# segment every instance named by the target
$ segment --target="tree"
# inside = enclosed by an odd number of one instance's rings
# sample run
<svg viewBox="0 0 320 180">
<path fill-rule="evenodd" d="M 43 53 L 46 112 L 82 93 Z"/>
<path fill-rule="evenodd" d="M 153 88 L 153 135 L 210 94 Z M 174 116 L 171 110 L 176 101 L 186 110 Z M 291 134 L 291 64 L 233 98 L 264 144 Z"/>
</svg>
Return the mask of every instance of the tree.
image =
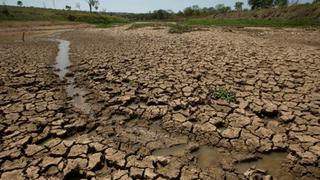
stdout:
<svg viewBox="0 0 320 180">
<path fill-rule="evenodd" d="M 232 9 L 230 7 L 226 6 L 223 4 L 217 4 L 215 8 L 218 13 L 224 13 L 229 11 Z"/>
<path fill-rule="evenodd" d="M 23 6 L 23 2 L 19 0 L 18 2 L 17 0 L 17 5 L 21 7 Z"/>
<path fill-rule="evenodd" d="M 314 4 L 320 4 L 320 0 L 314 0 L 313 3 Z"/>
<path fill-rule="evenodd" d="M 273 0 L 248 0 L 248 3 L 251 7 L 251 9 L 265 8 L 269 8 L 273 6 Z"/>
<path fill-rule="evenodd" d="M 89 6 L 90 12 L 91 14 L 92 12 L 92 8 L 95 7 L 93 8 L 98 9 L 99 1 L 97 0 L 88 0 L 87 2 Z"/>
<path fill-rule="evenodd" d="M 275 6 L 280 7 L 284 7 L 288 6 L 288 0 L 275 0 L 274 3 Z"/>
<path fill-rule="evenodd" d="M 65 9 L 70 10 L 71 10 L 71 6 L 67 5 L 66 4 Z"/>
<path fill-rule="evenodd" d="M 192 16 L 193 15 L 193 11 L 192 7 L 188 7 L 183 10 L 183 14 L 186 16 Z"/>
<path fill-rule="evenodd" d="M 235 5 L 235 9 L 238 11 L 242 11 L 242 8 L 244 3 L 242 2 L 236 2 Z"/>
<path fill-rule="evenodd" d="M 165 10 L 162 9 L 158 10 L 153 11 L 153 13 L 151 15 L 152 19 L 158 19 L 162 20 L 163 19 L 167 19 L 171 16 L 170 12 L 169 12 Z"/>
</svg>

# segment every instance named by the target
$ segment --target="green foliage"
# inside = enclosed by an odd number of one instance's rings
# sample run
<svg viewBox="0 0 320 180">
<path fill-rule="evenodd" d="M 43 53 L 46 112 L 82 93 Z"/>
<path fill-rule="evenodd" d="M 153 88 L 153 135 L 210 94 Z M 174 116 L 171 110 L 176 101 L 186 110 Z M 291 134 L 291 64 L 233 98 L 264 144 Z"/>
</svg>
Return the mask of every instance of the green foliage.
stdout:
<svg viewBox="0 0 320 180">
<path fill-rule="evenodd" d="M 7 7 L 8 6 L 4 6 L 1 8 L 1 12 L 0 17 L 9 17 L 10 15 L 10 13 Z"/>
<path fill-rule="evenodd" d="M 217 88 L 212 91 L 211 91 L 209 96 L 211 97 L 209 98 L 216 100 L 220 99 L 230 102 L 228 103 L 232 102 L 236 102 L 236 97 L 235 93 L 231 91 L 224 88 Z"/>
<path fill-rule="evenodd" d="M 99 3 L 99 1 L 97 0 L 88 0 L 87 2 L 89 6 L 90 12 L 91 14 L 92 12 L 92 8 L 98 9 Z"/>
<path fill-rule="evenodd" d="M 151 22 L 149 23 L 135 23 L 130 26 L 127 30 L 137 29 L 147 27 L 153 27 L 153 29 L 159 29 L 161 27 L 169 27 L 169 33 L 178 34 L 189 32 L 196 30 L 194 27 L 184 24 L 164 23 L 166 22 Z"/>
<path fill-rule="evenodd" d="M 273 6 L 273 0 L 248 0 L 248 4 L 250 5 L 252 9 L 265 8 L 269 8 Z"/>
<path fill-rule="evenodd" d="M 23 2 L 19 0 L 18 2 L 17 0 L 17 5 L 21 7 L 23 6 Z"/>
<path fill-rule="evenodd" d="M 67 5 L 66 4 L 65 9 L 70 11 L 71 10 L 71 6 Z"/>
<path fill-rule="evenodd" d="M 231 8 L 227 6 L 226 6 L 223 4 L 217 4 L 215 8 L 218 13 L 225 13 L 231 11 Z"/>
<path fill-rule="evenodd" d="M 179 34 L 187 32 L 190 32 L 194 30 L 193 27 L 192 27 L 188 25 L 182 24 L 174 24 L 176 25 L 172 25 L 169 30 L 169 33 L 175 33 Z"/>
<path fill-rule="evenodd" d="M 0 6 L 1 9 L 0 14 L 0 20 L 6 20 L 29 21 L 45 20 L 56 21 L 64 21 L 81 22 L 99 25 L 108 25 L 112 24 L 125 23 L 129 21 L 125 18 L 115 16 L 111 16 L 103 14 L 93 13 L 91 14 L 87 12 L 75 11 L 55 10 L 51 9 L 33 8 L 25 8 L 6 6 Z"/>
<path fill-rule="evenodd" d="M 235 5 L 235 9 L 238 11 L 242 11 L 243 5 L 245 3 L 241 2 L 236 2 Z"/>
<path fill-rule="evenodd" d="M 185 8 L 183 12 L 184 16 L 197 16 L 201 14 L 201 10 L 199 6 L 197 5 L 193 5 L 193 6 Z"/>
<path fill-rule="evenodd" d="M 151 27 L 156 28 L 160 27 L 169 26 L 173 24 L 162 22 L 149 22 L 147 23 L 134 23 L 128 28 L 127 29 L 127 30 L 140 29 L 138 28 Z"/>
<path fill-rule="evenodd" d="M 152 19 L 162 20 L 167 19 L 169 19 L 171 17 L 172 13 L 168 11 L 160 9 L 161 10 L 157 10 L 153 11 L 153 13 L 151 15 Z"/>
<path fill-rule="evenodd" d="M 320 25 L 320 21 L 319 21 L 315 19 L 295 19 L 291 20 L 277 19 L 189 19 L 184 22 L 185 24 L 190 25 L 212 26 L 226 26 L 247 27 L 319 27 Z"/>
<path fill-rule="evenodd" d="M 274 5 L 280 7 L 284 7 L 288 6 L 288 0 L 275 0 L 274 3 Z"/>
<path fill-rule="evenodd" d="M 320 0 L 314 0 L 313 3 L 314 4 L 320 4 Z"/>
</svg>

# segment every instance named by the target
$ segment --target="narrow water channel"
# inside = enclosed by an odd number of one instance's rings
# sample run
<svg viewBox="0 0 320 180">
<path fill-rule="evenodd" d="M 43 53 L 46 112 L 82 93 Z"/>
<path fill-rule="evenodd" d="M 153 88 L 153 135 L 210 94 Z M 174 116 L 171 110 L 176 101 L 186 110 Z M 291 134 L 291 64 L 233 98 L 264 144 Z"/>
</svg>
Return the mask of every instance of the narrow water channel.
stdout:
<svg viewBox="0 0 320 180">
<path fill-rule="evenodd" d="M 57 71 L 56 72 L 56 73 L 59 77 L 61 81 L 66 81 L 66 84 L 65 89 L 67 93 L 68 97 L 71 97 L 73 106 L 78 109 L 83 113 L 89 115 L 91 115 L 91 108 L 90 104 L 86 102 L 86 98 L 85 95 L 87 94 L 86 90 L 77 87 L 75 83 L 75 78 L 70 76 L 65 76 L 68 74 L 69 70 L 68 68 L 71 64 L 69 57 L 70 46 L 70 42 L 66 40 L 55 39 L 58 43 L 59 41 L 59 50 L 56 59 L 56 63 L 54 66 Z"/>
</svg>

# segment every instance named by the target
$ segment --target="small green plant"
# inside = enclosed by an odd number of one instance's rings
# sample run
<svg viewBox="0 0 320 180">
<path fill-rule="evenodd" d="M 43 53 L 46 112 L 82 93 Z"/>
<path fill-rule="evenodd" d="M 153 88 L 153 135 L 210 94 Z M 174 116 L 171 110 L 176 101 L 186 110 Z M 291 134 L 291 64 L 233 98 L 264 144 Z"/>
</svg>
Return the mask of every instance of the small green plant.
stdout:
<svg viewBox="0 0 320 180">
<path fill-rule="evenodd" d="M 216 100 L 220 99 L 228 101 L 229 103 L 232 102 L 236 102 L 236 97 L 235 93 L 231 91 L 224 88 L 217 88 L 215 89 L 211 92 L 209 96 L 211 97 L 209 98 Z"/>
<path fill-rule="evenodd" d="M 135 87 L 135 83 L 136 84 L 134 80 L 129 80 L 129 85 L 133 87 L 134 85 Z"/>
</svg>

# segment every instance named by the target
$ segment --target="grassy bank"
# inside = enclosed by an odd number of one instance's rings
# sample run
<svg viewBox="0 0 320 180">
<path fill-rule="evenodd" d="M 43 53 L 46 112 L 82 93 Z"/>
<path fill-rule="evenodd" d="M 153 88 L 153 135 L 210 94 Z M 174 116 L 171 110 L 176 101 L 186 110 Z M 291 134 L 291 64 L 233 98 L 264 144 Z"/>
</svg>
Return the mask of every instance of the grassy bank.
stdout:
<svg viewBox="0 0 320 180">
<path fill-rule="evenodd" d="M 48 9 L 28 7 L 29 8 L 22 7 L 4 6 L 0 6 L 0 21 L 57 21 L 81 22 L 85 23 L 95 24 L 101 27 L 104 26 L 109 26 L 113 24 L 120 24 L 125 23 L 128 21 L 126 18 L 115 16 L 111 16 L 104 14 L 96 13 L 92 13 L 80 11 L 72 11 L 62 10 Z"/>
<path fill-rule="evenodd" d="M 204 18 L 202 19 L 190 19 L 183 21 L 183 25 L 184 24 L 192 26 L 228 26 L 247 27 L 320 27 L 320 20 L 314 19 L 287 19 L 289 20 L 281 19 L 212 19 Z"/>
</svg>

